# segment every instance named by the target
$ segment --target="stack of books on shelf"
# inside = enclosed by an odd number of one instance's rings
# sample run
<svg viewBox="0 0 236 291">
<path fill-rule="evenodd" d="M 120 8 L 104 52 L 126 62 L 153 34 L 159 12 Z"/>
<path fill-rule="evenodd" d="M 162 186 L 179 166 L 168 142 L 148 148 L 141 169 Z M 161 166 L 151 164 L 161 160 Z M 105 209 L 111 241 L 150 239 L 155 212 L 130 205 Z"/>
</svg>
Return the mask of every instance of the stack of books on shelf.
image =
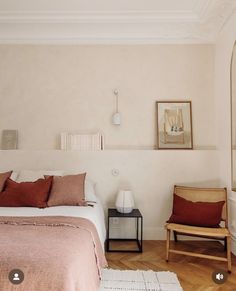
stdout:
<svg viewBox="0 0 236 291">
<path fill-rule="evenodd" d="M 98 151 L 103 149 L 103 139 L 101 134 L 100 133 L 90 134 L 77 134 L 67 133 L 63 132 L 65 133 L 61 133 L 61 150 L 70 150 L 89 151 Z"/>
</svg>

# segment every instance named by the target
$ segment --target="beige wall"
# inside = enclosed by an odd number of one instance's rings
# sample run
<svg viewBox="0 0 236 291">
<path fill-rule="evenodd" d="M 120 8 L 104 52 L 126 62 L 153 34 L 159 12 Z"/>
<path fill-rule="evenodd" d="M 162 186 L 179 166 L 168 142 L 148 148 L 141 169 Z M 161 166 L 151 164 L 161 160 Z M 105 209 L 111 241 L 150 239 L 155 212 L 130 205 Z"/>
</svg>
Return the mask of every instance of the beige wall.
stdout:
<svg viewBox="0 0 236 291">
<path fill-rule="evenodd" d="M 105 206 L 114 206 L 116 191 L 122 187 L 128 187 L 133 190 L 137 207 L 141 209 L 144 216 L 144 231 L 146 239 L 165 239 L 163 226 L 170 213 L 172 204 L 172 189 L 174 184 L 217 186 L 219 182 L 218 154 L 216 150 L 204 150 L 204 148 L 215 146 L 215 118 L 213 88 L 214 90 L 214 47 L 210 45 L 173 45 L 133 46 L 49 46 L 1 45 L 0 50 L 0 129 L 19 129 L 19 151 L 0 151 L 0 170 L 12 169 L 62 169 L 68 171 L 87 171 L 89 176 L 97 182 L 97 191 Z M 155 100 L 192 100 L 194 147 L 202 149 L 193 151 L 175 150 L 156 151 L 144 150 L 117 150 L 98 152 L 67 152 L 51 150 L 58 147 L 57 135 L 62 131 L 87 131 L 100 130 L 105 134 L 107 147 L 152 148 L 155 144 Z M 115 88 L 120 89 L 120 109 L 122 116 L 122 125 L 118 127 L 112 126 L 110 121 L 114 108 L 114 97 L 111 92 Z M 121 174 L 117 177 L 111 176 L 112 169 L 118 169 Z"/>
<path fill-rule="evenodd" d="M 193 124 L 194 144 L 195 148 L 202 148 L 215 146 L 213 81 L 214 61 L 214 47 L 210 45 L 170 45 L 110 46 L 60 46 L 0 45 L 0 129 L 19 129 L 19 148 L 24 149 L 50 149 L 59 148 L 58 134 L 62 131 L 76 131 L 80 132 L 101 130 L 105 136 L 107 147 L 136 147 L 152 148 L 156 144 L 155 107 L 155 100 L 192 100 L 193 112 Z M 120 111 L 122 115 L 122 125 L 117 127 L 111 124 L 111 116 L 114 111 L 115 101 L 112 90 L 117 87 L 120 92 Z"/>
<path fill-rule="evenodd" d="M 0 171 L 11 169 L 17 170 L 24 169 L 32 169 L 36 170 L 41 169 L 56 169 L 63 170 L 67 173 L 83 172 L 86 171 L 90 179 L 96 182 L 96 190 L 104 205 L 106 210 L 108 206 L 113 207 L 118 189 L 128 188 L 133 191 L 136 207 L 140 208 L 144 219 L 144 239 L 165 239 L 166 235 L 164 228 L 165 223 L 171 214 L 173 189 L 174 184 L 201 186 L 218 186 L 218 155 L 216 150 L 167 150 L 163 151 L 139 150 L 119 150 L 92 152 L 62 151 L 26 151 L 20 150 L 18 151 L 0 151 Z M 115 226 L 118 233 L 123 233 L 123 235 L 130 235 L 130 228 L 124 233 L 123 223 Z M 119 169 L 119 176 L 113 176 L 112 174 L 112 169 Z"/>
</svg>

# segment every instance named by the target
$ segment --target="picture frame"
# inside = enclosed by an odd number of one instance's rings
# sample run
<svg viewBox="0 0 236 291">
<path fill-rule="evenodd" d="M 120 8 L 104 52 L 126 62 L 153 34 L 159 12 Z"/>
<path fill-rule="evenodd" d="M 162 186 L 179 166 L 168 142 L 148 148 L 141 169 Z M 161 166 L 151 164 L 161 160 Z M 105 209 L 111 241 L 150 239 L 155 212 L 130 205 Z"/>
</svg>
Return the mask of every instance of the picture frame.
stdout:
<svg viewBox="0 0 236 291">
<path fill-rule="evenodd" d="M 13 150 L 17 149 L 18 143 L 18 131 L 16 130 L 9 130 L 5 129 L 2 131 L 2 135 L 1 148 L 3 150 Z"/>
<path fill-rule="evenodd" d="M 157 149 L 193 149 L 192 119 L 192 108 L 191 101 L 156 101 L 157 119 Z"/>
</svg>

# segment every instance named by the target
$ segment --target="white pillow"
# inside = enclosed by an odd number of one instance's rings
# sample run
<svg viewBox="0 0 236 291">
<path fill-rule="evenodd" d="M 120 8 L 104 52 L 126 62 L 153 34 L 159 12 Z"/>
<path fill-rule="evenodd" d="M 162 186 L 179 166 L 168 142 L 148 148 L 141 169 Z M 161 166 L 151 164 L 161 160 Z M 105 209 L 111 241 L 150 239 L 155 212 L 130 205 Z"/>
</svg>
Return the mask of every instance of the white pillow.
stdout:
<svg viewBox="0 0 236 291">
<path fill-rule="evenodd" d="M 85 194 L 85 200 L 89 202 L 97 202 L 97 197 L 95 193 L 95 185 L 90 179 L 86 178 L 85 181 L 85 190 L 84 188 Z"/>
<path fill-rule="evenodd" d="M 56 170 L 52 171 L 44 170 L 35 171 L 31 170 L 21 170 L 18 176 L 16 181 L 19 182 L 33 182 L 41 178 L 44 178 L 44 175 L 55 176 L 63 176 L 63 174 L 64 172 L 60 170 Z"/>
<path fill-rule="evenodd" d="M 16 181 L 18 176 L 18 172 L 13 171 L 10 177 L 11 180 Z"/>
</svg>

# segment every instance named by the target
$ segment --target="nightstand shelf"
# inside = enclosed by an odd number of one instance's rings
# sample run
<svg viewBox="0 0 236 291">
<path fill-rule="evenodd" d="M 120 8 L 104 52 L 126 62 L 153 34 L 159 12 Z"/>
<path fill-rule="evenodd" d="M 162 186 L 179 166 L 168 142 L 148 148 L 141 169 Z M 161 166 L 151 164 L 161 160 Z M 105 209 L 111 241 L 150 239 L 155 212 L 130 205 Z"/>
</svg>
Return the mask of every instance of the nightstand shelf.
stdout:
<svg viewBox="0 0 236 291">
<path fill-rule="evenodd" d="M 118 212 L 116 209 L 110 208 L 108 210 L 108 230 L 107 235 L 106 248 L 107 252 L 142 252 L 143 246 L 142 247 L 143 235 L 143 218 L 141 213 L 139 209 L 135 209 L 130 213 L 125 214 Z M 136 238 L 110 238 L 110 219 L 113 218 L 124 218 L 122 219 L 129 218 L 134 218 L 136 221 Z M 137 249 L 111 249 L 110 247 L 110 243 L 115 241 L 127 242 L 135 242 L 137 246 Z"/>
</svg>

